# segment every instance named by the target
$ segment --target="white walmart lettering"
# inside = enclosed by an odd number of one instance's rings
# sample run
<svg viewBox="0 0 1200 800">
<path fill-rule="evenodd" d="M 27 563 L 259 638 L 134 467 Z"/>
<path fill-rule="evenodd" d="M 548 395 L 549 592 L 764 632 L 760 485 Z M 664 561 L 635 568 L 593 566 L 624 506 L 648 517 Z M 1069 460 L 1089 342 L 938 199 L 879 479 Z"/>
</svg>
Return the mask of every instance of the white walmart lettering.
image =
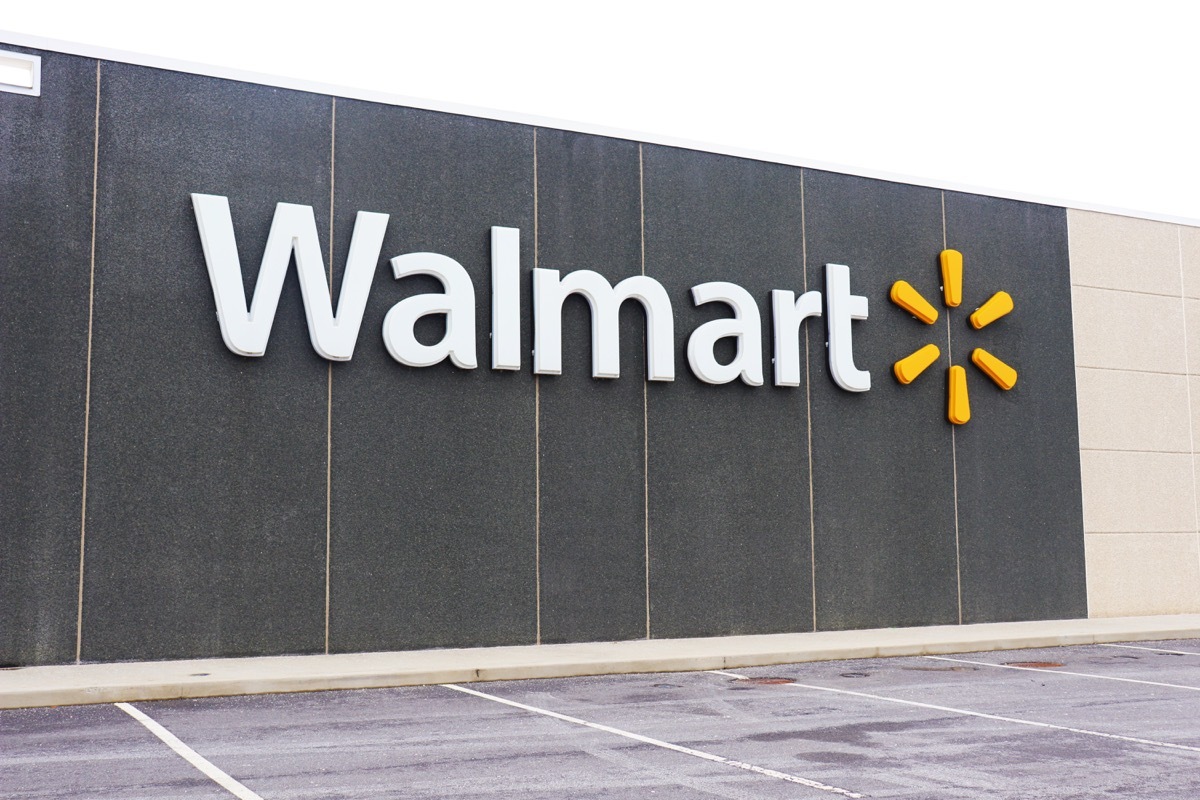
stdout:
<svg viewBox="0 0 1200 800">
<path fill-rule="evenodd" d="M 379 261 L 389 215 L 362 211 L 357 214 L 335 314 L 312 207 L 277 203 L 251 302 L 248 308 L 228 200 L 222 196 L 191 194 L 223 339 L 232 352 L 250 357 L 264 356 L 287 269 L 294 254 L 312 344 L 317 353 L 329 360 L 351 360 L 374 273 Z M 613 379 L 620 375 L 619 309 L 628 300 L 639 302 L 645 314 L 647 378 L 654 381 L 675 380 L 674 317 L 670 298 L 659 281 L 644 275 L 628 277 L 614 285 L 597 272 L 535 268 L 533 272 L 534 373 L 562 374 L 562 304 L 572 293 L 584 297 L 591 308 L 592 376 Z M 424 251 L 390 258 L 395 279 L 424 274 L 439 279 L 445 291 L 404 298 L 385 314 L 382 334 L 387 351 L 397 362 L 413 367 L 431 366 L 447 359 L 462 369 L 476 369 L 475 288 L 467 271 L 454 258 Z M 688 366 L 700 380 L 717 385 L 739 380 L 752 387 L 764 384 L 760 311 L 751 293 L 730 282 L 707 282 L 691 288 L 693 304 L 724 303 L 733 316 L 704 323 L 693 331 L 687 343 Z M 494 370 L 521 370 L 519 229 L 497 226 L 491 228 L 491 365 Z M 850 294 L 850 272 L 846 265 L 826 264 L 825 306 L 830 372 L 838 386 L 853 393 L 870 390 L 870 373 L 854 366 L 852 321 L 868 319 L 868 299 Z M 822 293 L 775 290 L 771 292 L 775 386 L 800 386 L 800 325 L 809 318 L 822 316 Z M 413 332 L 418 318 L 433 314 L 446 316 L 446 334 L 432 346 L 420 343 Z M 734 338 L 737 352 L 730 362 L 723 365 L 714 354 L 717 341 Z"/>
</svg>

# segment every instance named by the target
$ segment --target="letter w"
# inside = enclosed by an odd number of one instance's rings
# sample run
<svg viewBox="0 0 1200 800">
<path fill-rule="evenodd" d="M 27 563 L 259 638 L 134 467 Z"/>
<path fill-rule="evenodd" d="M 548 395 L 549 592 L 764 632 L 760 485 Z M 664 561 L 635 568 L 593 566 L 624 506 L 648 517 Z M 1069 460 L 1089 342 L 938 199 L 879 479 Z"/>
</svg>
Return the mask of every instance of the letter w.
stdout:
<svg viewBox="0 0 1200 800">
<path fill-rule="evenodd" d="M 289 262 L 294 251 L 312 347 L 326 359 L 344 361 L 352 357 L 389 217 L 385 214 L 358 211 L 335 315 L 312 207 L 278 202 L 248 311 L 241 268 L 228 201 L 224 196 L 191 194 L 224 342 L 232 352 L 245 356 L 264 356 Z"/>
</svg>

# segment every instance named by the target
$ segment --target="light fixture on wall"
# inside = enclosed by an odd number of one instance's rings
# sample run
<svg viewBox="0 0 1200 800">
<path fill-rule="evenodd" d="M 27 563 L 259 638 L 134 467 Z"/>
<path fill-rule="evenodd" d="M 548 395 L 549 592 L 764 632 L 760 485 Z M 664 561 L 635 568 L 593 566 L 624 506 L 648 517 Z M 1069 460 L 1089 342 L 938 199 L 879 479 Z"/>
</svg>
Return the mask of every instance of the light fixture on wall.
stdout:
<svg viewBox="0 0 1200 800">
<path fill-rule="evenodd" d="M 37 56 L 5 51 L 0 51 L 0 91 L 35 96 L 41 96 L 41 58 Z"/>
</svg>

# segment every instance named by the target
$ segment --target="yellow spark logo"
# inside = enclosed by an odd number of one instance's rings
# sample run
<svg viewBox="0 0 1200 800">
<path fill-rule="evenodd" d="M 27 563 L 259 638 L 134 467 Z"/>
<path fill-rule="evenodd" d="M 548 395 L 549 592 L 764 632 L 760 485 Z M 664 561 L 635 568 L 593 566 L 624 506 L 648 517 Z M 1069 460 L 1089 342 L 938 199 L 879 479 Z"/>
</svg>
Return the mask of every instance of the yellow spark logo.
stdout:
<svg viewBox="0 0 1200 800">
<path fill-rule="evenodd" d="M 940 261 L 943 284 L 944 304 L 952 310 L 962 303 L 963 274 L 963 261 L 961 252 L 947 249 L 941 252 Z M 893 284 L 890 293 L 891 301 L 923 323 L 932 324 L 938 319 L 939 311 L 907 282 L 901 280 Z M 953 424 L 960 425 L 970 420 L 970 409 L 965 368 L 960 365 L 951 365 L 948 371 L 948 418 Z M 894 373 L 899 382 L 908 385 L 940 358 L 940 349 L 931 342 L 894 364 Z M 974 348 L 970 360 L 1002 390 L 1009 390 L 1016 384 L 1017 370 L 981 348 Z M 968 317 L 974 329 L 981 329 L 1011 312 L 1014 307 L 1012 298 L 1007 292 L 999 291 Z"/>
</svg>

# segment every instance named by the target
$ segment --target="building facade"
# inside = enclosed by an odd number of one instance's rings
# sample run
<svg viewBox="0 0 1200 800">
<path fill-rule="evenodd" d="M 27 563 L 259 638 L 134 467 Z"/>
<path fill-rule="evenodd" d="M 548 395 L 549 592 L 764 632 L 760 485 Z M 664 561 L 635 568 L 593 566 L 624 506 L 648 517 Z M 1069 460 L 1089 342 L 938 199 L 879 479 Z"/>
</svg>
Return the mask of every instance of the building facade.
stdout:
<svg viewBox="0 0 1200 800">
<path fill-rule="evenodd" d="M 1191 227 L 905 184 L 643 142 L 339 97 L 5 45 L 41 57 L 41 95 L 0 94 L 0 663 L 9 665 L 682 637 L 1200 611 L 1200 556 L 1194 464 L 1200 357 L 1200 231 Z M 274 241 L 306 263 L 288 265 L 272 321 L 253 316 Z M 354 286 L 365 287 L 348 360 L 317 341 L 346 334 Z M 238 312 L 270 335 L 261 356 L 239 345 Z M 231 228 L 203 219 L 195 196 L 227 199 Z M 897 373 L 896 363 L 932 343 L 938 352 L 919 375 Z M 894 299 L 902 280 L 937 312 L 932 322 Z M 1002 292 L 1012 311 L 981 327 L 970 316 Z M 606 329 L 602 307 L 609 285 L 631 291 Z M 1017 373 L 1012 386 L 981 362 L 981 349 Z M 243 278 L 222 297 L 217 274 L 233 262 Z M 962 255 L 961 283 L 943 271 L 948 250 Z M 294 230 L 277 217 L 279 203 L 301 208 Z M 301 273 L 328 280 L 334 300 L 304 284 Z M 618 355 L 618 369 L 592 367 L 597 352 Z M 545 360 L 561 340 L 561 375 Z"/>
</svg>

